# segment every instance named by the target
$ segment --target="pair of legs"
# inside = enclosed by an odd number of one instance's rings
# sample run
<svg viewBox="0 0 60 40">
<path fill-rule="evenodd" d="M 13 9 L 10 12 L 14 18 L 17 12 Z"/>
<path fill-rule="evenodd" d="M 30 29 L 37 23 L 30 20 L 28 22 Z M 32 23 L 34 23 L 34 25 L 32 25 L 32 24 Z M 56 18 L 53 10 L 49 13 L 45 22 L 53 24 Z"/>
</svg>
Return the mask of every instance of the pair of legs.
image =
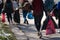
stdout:
<svg viewBox="0 0 60 40">
<path fill-rule="evenodd" d="M 28 12 L 24 10 L 23 9 L 23 13 L 24 23 L 27 23 L 28 25 L 28 22 L 26 18 Z"/>
<path fill-rule="evenodd" d="M 38 15 L 34 16 L 35 25 L 38 32 L 38 37 L 40 35 L 40 31 L 41 25 L 41 20 L 43 16 L 43 11 L 41 14 L 39 13 L 41 15 Z"/>
<path fill-rule="evenodd" d="M 8 13 L 7 14 L 6 13 L 7 17 L 9 24 L 11 20 L 12 23 L 12 13 Z"/>
</svg>

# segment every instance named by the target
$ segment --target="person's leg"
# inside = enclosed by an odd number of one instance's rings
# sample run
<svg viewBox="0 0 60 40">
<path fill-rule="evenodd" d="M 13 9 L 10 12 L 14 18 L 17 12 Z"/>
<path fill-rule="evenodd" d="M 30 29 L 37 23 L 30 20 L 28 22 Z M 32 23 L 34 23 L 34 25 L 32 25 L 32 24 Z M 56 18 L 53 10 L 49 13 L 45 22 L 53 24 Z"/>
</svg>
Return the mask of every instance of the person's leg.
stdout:
<svg viewBox="0 0 60 40">
<path fill-rule="evenodd" d="M 16 22 L 19 24 L 20 24 L 20 16 L 19 11 L 18 9 L 15 13 Z"/>
<path fill-rule="evenodd" d="M 7 15 L 7 19 L 10 24 L 10 21 L 9 14 L 5 14 Z"/>
<path fill-rule="evenodd" d="M 1 11 L 2 11 L 0 8 L 0 14 L 1 16 Z"/>
<path fill-rule="evenodd" d="M 27 11 L 23 10 L 23 13 L 24 23 L 27 23 L 28 25 L 28 22 L 26 18 L 27 14 Z"/>
<path fill-rule="evenodd" d="M 60 29 L 60 18 L 59 16 L 59 20 L 58 25 Z"/>
<path fill-rule="evenodd" d="M 17 10 L 18 15 L 17 13 L 18 18 L 18 22 L 20 25 L 20 17 L 19 10 Z"/>
<path fill-rule="evenodd" d="M 9 24 L 11 20 L 12 23 L 12 14 L 11 13 L 7 13 L 7 17 Z"/>
<path fill-rule="evenodd" d="M 56 28 L 58 28 L 56 23 L 52 17 L 51 18 L 52 22 L 53 21 L 55 29 Z"/>
<path fill-rule="evenodd" d="M 49 16 L 47 16 L 47 17 L 43 23 L 42 30 L 45 30 L 48 22 L 49 20 Z"/>
<path fill-rule="evenodd" d="M 39 15 L 41 16 L 34 16 L 35 25 L 38 32 L 38 35 L 40 35 L 40 33 L 41 21 L 43 14 Z"/>
<path fill-rule="evenodd" d="M 36 28 L 39 33 L 40 31 L 40 27 L 39 24 L 40 26 L 40 21 L 38 17 L 36 15 L 34 18 Z"/>
<path fill-rule="evenodd" d="M 0 16 L 2 11 L 3 5 L 4 4 L 0 4 Z"/>
<path fill-rule="evenodd" d="M 11 23 L 12 21 L 12 13 L 10 13 L 9 16 Z"/>
</svg>

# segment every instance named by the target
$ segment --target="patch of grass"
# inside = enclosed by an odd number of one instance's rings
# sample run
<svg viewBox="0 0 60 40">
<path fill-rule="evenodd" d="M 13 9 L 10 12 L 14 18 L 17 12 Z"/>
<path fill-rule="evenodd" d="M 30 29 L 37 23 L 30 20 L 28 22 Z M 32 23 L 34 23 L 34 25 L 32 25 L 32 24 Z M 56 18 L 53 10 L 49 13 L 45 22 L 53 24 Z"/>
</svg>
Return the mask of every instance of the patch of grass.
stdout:
<svg viewBox="0 0 60 40">
<path fill-rule="evenodd" d="M 1 32 L 3 29 L 6 34 L 12 34 L 10 36 L 6 36 L 7 38 L 4 37 L 4 36 L 0 36 L 0 38 L 1 40 L 8 40 L 9 39 L 9 40 L 17 40 L 16 37 L 14 36 L 14 33 L 11 30 L 8 25 L 1 23 L 1 25 L 2 26 L 0 30 Z M 2 34 L 0 33 L 0 34 Z M 8 38 L 8 39 L 7 38 Z"/>
<path fill-rule="evenodd" d="M 7 40 L 7 38 L 0 36 L 0 40 Z"/>
</svg>

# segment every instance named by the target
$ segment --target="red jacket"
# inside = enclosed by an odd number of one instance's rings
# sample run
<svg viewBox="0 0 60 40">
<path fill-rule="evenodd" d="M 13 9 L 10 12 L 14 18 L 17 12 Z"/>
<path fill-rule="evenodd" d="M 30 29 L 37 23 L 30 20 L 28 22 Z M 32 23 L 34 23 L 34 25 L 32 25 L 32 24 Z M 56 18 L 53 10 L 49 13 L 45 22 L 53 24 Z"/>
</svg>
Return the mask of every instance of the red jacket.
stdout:
<svg viewBox="0 0 60 40">
<path fill-rule="evenodd" d="M 42 11 L 43 13 L 43 1 L 41 0 L 33 0 L 32 4 L 33 8 L 33 15 L 37 15 L 41 14 Z"/>
</svg>

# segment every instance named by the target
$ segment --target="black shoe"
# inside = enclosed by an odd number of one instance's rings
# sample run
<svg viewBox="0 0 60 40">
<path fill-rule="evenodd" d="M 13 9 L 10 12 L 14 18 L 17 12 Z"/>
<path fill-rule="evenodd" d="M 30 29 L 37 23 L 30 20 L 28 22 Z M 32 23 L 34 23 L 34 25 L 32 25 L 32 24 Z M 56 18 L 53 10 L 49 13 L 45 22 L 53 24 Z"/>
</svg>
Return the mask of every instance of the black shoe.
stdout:
<svg viewBox="0 0 60 40">
<path fill-rule="evenodd" d="M 42 33 L 38 32 L 39 39 L 40 38 L 42 38 Z"/>
<path fill-rule="evenodd" d="M 26 24 L 29 24 L 27 20 L 23 22 Z"/>
<path fill-rule="evenodd" d="M 28 22 L 27 20 L 27 24 L 30 24 Z"/>
<path fill-rule="evenodd" d="M 24 24 L 26 24 L 26 21 L 24 21 Z"/>
<path fill-rule="evenodd" d="M 40 32 L 38 32 L 38 36 L 40 36 Z"/>
<path fill-rule="evenodd" d="M 42 38 L 42 34 L 41 32 L 39 38 Z"/>
</svg>

